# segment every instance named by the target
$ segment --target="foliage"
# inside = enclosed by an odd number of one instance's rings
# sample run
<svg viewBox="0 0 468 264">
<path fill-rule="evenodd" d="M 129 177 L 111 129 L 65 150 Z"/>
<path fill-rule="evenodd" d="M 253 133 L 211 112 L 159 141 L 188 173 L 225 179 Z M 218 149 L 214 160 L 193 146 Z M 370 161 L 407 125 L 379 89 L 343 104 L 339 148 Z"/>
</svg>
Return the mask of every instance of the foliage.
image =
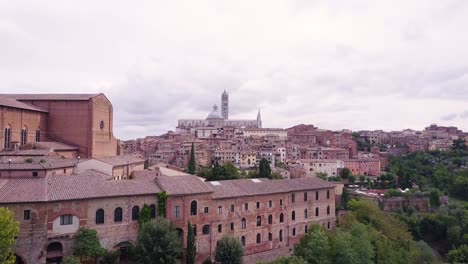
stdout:
<svg viewBox="0 0 468 264">
<path fill-rule="evenodd" d="M 271 178 L 271 168 L 269 163 L 267 159 L 263 158 L 260 160 L 259 167 L 259 177 L 266 178 L 272 179 Z"/>
<path fill-rule="evenodd" d="M 467 150 L 467 148 L 466 141 L 463 139 L 457 139 L 452 141 L 452 149 L 456 151 L 462 151 Z"/>
<path fill-rule="evenodd" d="M 193 227 L 190 222 L 188 222 L 187 227 L 188 230 L 187 235 L 187 243 L 186 262 L 188 264 L 194 264 L 195 262 L 197 252 L 196 249 L 196 244 L 194 231 Z"/>
<path fill-rule="evenodd" d="M 104 255 L 105 251 L 100 244 L 99 240 L 97 237 L 97 231 L 93 230 L 86 227 L 80 227 L 78 234 L 75 238 L 73 249 L 74 251 L 74 255 L 79 257 L 88 259 L 89 258 L 95 258 Z"/>
<path fill-rule="evenodd" d="M 138 263 L 149 264 L 161 264 L 166 263 L 171 264 L 176 263 L 176 259 L 182 254 L 182 242 L 176 229 L 174 228 L 169 220 L 159 218 L 154 222 L 148 222 L 142 226 L 138 234 L 136 250 L 136 255 L 138 259 Z"/>
<path fill-rule="evenodd" d="M 138 217 L 138 221 L 140 226 L 141 226 L 146 223 L 151 221 L 151 215 L 152 209 L 146 204 L 145 203 L 143 207 L 140 211 Z"/>
<path fill-rule="evenodd" d="M 294 255 L 300 257 L 310 264 L 319 263 L 324 264 L 328 263 L 332 263 L 331 259 L 332 251 L 330 243 L 330 239 L 328 235 L 325 230 L 321 226 L 317 225 L 312 225 L 308 232 L 305 236 L 301 238 L 299 243 L 294 248 Z"/>
<path fill-rule="evenodd" d="M 274 165 L 279 168 L 288 169 L 287 165 L 283 162 L 278 162 Z"/>
<path fill-rule="evenodd" d="M 80 260 L 76 257 L 72 256 L 68 256 L 63 259 L 61 263 L 64 264 L 80 264 Z"/>
<path fill-rule="evenodd" d="M 24 160 L 26 163 L 33 163 L 33 159 L 32 158 L 28 158 Z"/>
<path fill-rule="evenodd" d="M 223 236 L 218 242 L 215 253 L 215 261 L 225 264 L 241 264 L 242 262 L 244 251 L 243 253 L 243 248 L 241 244 L 238 239 L 234 238 L 235 237 Z"/>
<path fill-rule="evenodd" d="M 350 183 L 354 184 L 356 180 L 355 176 L 353 175 L 349 175 L 348 180 Z"/>
<path fill-rule="evenodd" d="M 191 147 L 190 158 L 187 169 L 187 172 L 190 174 L 195 175 L 196 171 L 196 167 L 195 152 L 194 144 L 192 143 Z"/>
<path fill-rule="evenodd" d="M 432 207 L 439 207 L 441 203 L 440 204 L 439 191 L 436 189 L 432 189 L 430 193 L 430 203 Z"/>
<path fill-rule="evenodd" d="M 15 263 L 15 259 L 14 254 L 11 247 L 15 242 L 17 236 L 19 232 L 19 222 L 15 221 L 13 213 L 7 208 L 0 207 L 0 263 L 11 264 Z"/>
<path fill-rule="evenodd" d="M 345 167 L 345 168 L 342 169 L 340 173 L 341 178 L 345 179 L 349 177 L 351 174 L 352 176 L 351 171 L 350 169 Z"/>
<path fill-rule="evenodd" d="M 352 135 L 353 139 L 356 141 L 357 145 L 357 150 L 360 151 L 366 151 L 371 149 L 372 145 L 367 139 L 363 138 L 362 138 L 360 134 L 356 132 L 355 131 Z"/>
<path fill-rule="evenodd" d="M 282 174 L 277 172 L 273 172 L 272 174 L 271 172 L 271 179 L 283 179 L 283 178 Z"/>
<path fill-rule="evenodd" d="M 240 178 L 240 174 L 238 169 L 230 162 L 226 162 L 221 166 L 217 160 L 216 160 L 214 164 L 211 168 L 207 167 L 203 168 L 198 172 L 198 176 L 202 177 L 208 180 L 209 181 L 228 180 L 233 179 L 238 179 Z"/>
<path fill-rule="evenodd" d="M 168 195 L 166 191 L 164 191 L 157 194 L 158 198 L 158 215 L 164 218 L 166 217 L 166 205 L 167 197 Z"/>
<path fill-rule="evenodd" d="M 321 179 L 324 180 L 328 180 L 328 176 L 327 173 L 323 172 L 319 172 L 315 174 L 317 175 L 316 176 Z"/>
<path fill-rule="evenodd" d="M 106 251 L 102 258 L 100 259 L 99 264 L 115 264 L 117 261 L 119 257 L 120 253 L 117 249 L 116 251 Z"/>
<path fill-rule="evenodd" d="M 468 263 L 468 245 L 463 245 L 459 247 L 451 250 L 448 254 L 448 261 L 451 263 Z"/>
<path fill-rule="evenodd" d="M 272 262 L 262 263 L 257 263 L 260 264 L 307 264 L 307 262 L 301 258 L 296 256 L 292 256 L 290 257 L 281 257 L 276 260 Z"/>
</svg>

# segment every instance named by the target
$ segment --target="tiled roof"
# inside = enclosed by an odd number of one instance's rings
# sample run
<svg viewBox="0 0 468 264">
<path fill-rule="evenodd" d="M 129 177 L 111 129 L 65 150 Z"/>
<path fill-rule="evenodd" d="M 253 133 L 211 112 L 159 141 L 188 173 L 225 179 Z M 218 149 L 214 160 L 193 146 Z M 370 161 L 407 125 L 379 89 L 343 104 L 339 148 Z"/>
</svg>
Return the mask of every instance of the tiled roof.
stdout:
<svg viewBox="0 0 468 264">
<path fill-rule="evenodd" d="M 114 166 L 124 165 L 138 163 L 144 163 L 145 160 L 133 155 L 119 155 L 121 156 L 116 156 L 102 157 L 96 158 L 97 160 L 110 164 Z"/>
<path fill-rule="evenodd" d="M 214 198 L 223 198 L 247 196 L 271 194 L 276 193 L 281 193 L 295 191 L 309 190 L 313 189 L 332 188 L 334 187 L 334 185 L 318 178 L 304 178 L 294 179 L 272 180 L 263 178 L 261 179 L 247 179 L 229 180 L 213 182 L 207 182 L 214 190 Z"/>
<path fill-rule="evenodd" d="M 37 145 L 37 146 L 53 150 L 75 150 L 79 149 L 77 147 L 66 144 L 59 142 L 51 141 L 45 142 L 47 141 L 43 141 L 39 142 L 34 142 L 33 145 Z"/>
<path fill-rule="evenodd" d="M 0 94 L 0 96 L 7 97 L 18 100 L 77 100 L 79 101 L 84 100 L 88 100 L 101 94 Z"/>
<path fill-rule="evenodd" d="M 203 178 L 200 178 L 196 176 L 190 175 L 183 175 L 181 176 L 160 176 L 155 178 L 157 184 L 161 189 L 165 191 L 170 195 L 198 194 L 205 193 L 210 193 L 214 191 L 209 185 L 205 183 Z"/>
<path fill-rule="evenodd" d="M 41 149 L 29 149 L 25 150 L 5 150 L 0 152 L 0 156 L 43 156 L 49 153 L 49 150 Z"/>
<path fill-rule="evenodd" d="M 45 156 L 27 157 L 20 156 L 22 157 L 4 157 L 0 158 L 0 170 L 39 170 L 54 169 L 61 168 L 72 167 L 76 165 L 78 161 L 77 159 L 66 159 L 54 156 Z M 29 159 L 33 162 L 26 162 L 27 159 Z M 7 162 L 10 158 L 13 162 Z"/>
<path fill-rule="evenodd" d="M 109 180 L 107 175 L 93 170 L 89 170 L 80 174 L 68 176 L 50 176 L 37 178 L 0 179 L 0 203 L 34 202 L 70 200 L 122 196 L 127 196 L 151 194 L 155 194 L 162 191 L 156 184 L 148 184 L 148 181 L 136 180 Z"/>
<path fill-rule="evenodd" d="M 5 106 L 15 108 L 28 110 L 42 112 L 48 112 L 48 111 L 40 107 L 24 103 L 16 100 L 12 98 L 8 97 L 4 95 L 0 95 L 0 104 L 1 106 Z"/>
</svg>

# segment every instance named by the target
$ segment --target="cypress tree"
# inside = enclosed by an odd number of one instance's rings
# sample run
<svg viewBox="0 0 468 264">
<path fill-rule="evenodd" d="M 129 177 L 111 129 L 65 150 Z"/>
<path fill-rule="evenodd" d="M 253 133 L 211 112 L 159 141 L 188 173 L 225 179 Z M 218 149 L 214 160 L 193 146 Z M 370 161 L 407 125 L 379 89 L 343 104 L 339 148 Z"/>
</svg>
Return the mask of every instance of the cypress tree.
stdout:
<svg viewBox="0 0 468 264">
<path fill-rule="evenodd" d="M 190 222 L 188 222 L 187 244 L 186 261 L 187 264 L 195 264 L 196 254 L 196 247 L 195 238 L 194 229 Z"/>
<path fill-rule="evenodd" d="M 188 164 L 188 168 L 187 170 L 189 174 L 195 175 L 196 171 L 196 167 L 195 154 L 194 146 L 193 142 L 191 148 L 190 159 Z"/>
<path fill-rule="evenodd" d="M 262 158 L 259 165 L 259 177 L 266 178 L 272 179 L 271 178 L 271 168 L 269 162 L 264 158 Z"/>
</svg>

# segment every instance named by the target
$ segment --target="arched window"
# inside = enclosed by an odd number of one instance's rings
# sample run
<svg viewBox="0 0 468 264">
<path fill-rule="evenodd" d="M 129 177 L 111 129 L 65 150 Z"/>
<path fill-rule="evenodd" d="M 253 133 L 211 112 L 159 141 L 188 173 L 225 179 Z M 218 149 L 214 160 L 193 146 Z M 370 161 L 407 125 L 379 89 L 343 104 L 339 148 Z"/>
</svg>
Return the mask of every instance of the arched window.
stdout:
<svg viewBox="0 0 468 264">
<path fill-rule="evenodd" d="M 95 220 L 96 224 L 104 224 L 104 210 L 102 209 L 98 209 L 96 212 L 96 216 Z"/>
<path fill-rule="evenodd" d="M 245 236 L 242 236 L 241 238 L 241 242 L 244 247 L 246 244 L 246 240 Z"/>
<path fill-rule="evenodd" d="M 308 213 L 307 209 L 304 209 L 304 218 L 307 219 L 308 217 Z"/>
<path fill-rule="evenodd" d="M 241 223 L 241 227 L 242 229 L 246 229 L 246 219 L 244 218 L 242 218 Z"/>
<path fill-rule="evenodd" d="M 196 201 L 192 201 L 190 207 L 190 215 L 197 215 L 197 203 Z"/>
<path fill-rule="evenodd" d="M 268 240 L 271 241 L 272 241 L 273 237 L 273 235 L 270 231 L 268 235 Z"/>
<path fill-rule="evenodd" d="M 330 197 L 330 192 L 331 191 L 327 190 L 327 199 L 331 198 Z"/>
<path fill-rule="evenodd" d="M 261 234 L 257 234 L 256 239 L 256 241 L 257 243 L 261 243 Z"/>
<path fill-rule="evenodd" d="M 315 210 L 315 215 L 318 216 L 319 216 L 319 209 L 317 206 Z"/>
<path fill-rule="evenodd" d="M 273 219 L 272 215 L 269 215 L 268 218 L 268 224 L 271 224 L 269 225 L 273 224 Z"/>
<path fill-rule="evenodd" d="M 330 215 L 330 206 L 327 206 L 327 215 Z"/>
<path fill-rule="evenodd" d="M 279 241 L 282 242 L 283 240 L 283 230 L 280 230 L 279 233 Z"/>
<path fill-rule="evenodd" d="M 40 130 L 36 130 L 35 139 L 36 142 L 40 142 L 40 138 L 41 134 Z"/>
<path fill-rule="evenodd" d="M 305 234 L 309 233 L 308 232 L 308 226 L 306 224 L 305 229 Z"/>
<path fill-rule="evenodd" d="M 282 212 L 280 215 L 280 223 L 283 223 L 284 221 L 284 216 Z"/>
<path fill-rule="evenodd" d="M 134 206 L 132 209 L 132 220 L 138 220 L 139 212 L 139 208 L 138 206 Z"/>
<path fill-rule="evenodd" d="M 261 226 L 261 216 L 257 216 L 256 222 L 257 224 L 257 226 Z"/>
<path fill-rule="evenodd" d="M 4 148 L 6 149 L 10 149 L 11 147 L 11 128 L 5 128 L 4 135 Z"/>
<path fill-rule="evenodd" d="M 123 216 L 122 217 L 123 213 L 122 215 L 122 209 L 121 207 L 117 207 L 114 212 L 114 222 L 122 222 Z"/>
<path fill-rule="evenodd" d="M 155 204 L 151 204 L 150 206 L 151 212 L 151 217 L 152 219 L 156 218 L 156 209 Z"/>
<path fill-rule="evenodd" d="M 294 222 L 295 218 L 295 211 L 292 211 L 292 219 Z"/>
<path fill-rule="evenodd" d="M 296 236 L 296 228 L 293 228 L 292 232 L 292 236 Z"/>
</svg>

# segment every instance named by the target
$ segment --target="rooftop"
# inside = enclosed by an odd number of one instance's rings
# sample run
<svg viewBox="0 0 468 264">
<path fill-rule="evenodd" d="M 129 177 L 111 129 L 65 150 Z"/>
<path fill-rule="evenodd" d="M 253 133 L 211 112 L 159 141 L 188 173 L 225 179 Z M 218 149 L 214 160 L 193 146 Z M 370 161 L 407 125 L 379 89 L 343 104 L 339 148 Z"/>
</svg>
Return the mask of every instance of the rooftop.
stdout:
<svg viewBox="0 0 468 264">
<path fill-rule="evenodd" d="M 101 94 L 0 94 L 0 97 L 8 97 L 17 100 L 73 100 L 77 101 L 88 100 Z"/>
<path fill-rule="evenodd" d="M 1 95 L 0 93 L 0 106 L 4 106 L 21 109 L 34 111 L 41 112 L 48 112 L 48 111 L 40 107 L 24 103 L 16 100 L 5 95 Z"/>
</svg>

